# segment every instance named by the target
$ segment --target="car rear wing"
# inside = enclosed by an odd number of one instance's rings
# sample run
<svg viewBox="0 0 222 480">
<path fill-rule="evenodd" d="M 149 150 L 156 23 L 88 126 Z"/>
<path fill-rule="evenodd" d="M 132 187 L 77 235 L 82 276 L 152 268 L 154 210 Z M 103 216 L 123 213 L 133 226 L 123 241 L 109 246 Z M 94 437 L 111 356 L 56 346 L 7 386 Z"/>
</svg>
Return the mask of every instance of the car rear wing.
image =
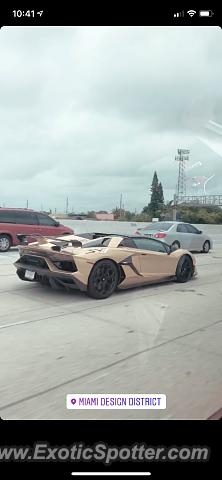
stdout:
<svg viewBox="0 0 222 480">
<path fill-rule="evenodd" d="M 24 245 L 28 244 L 28 239 L 35 239 L 39 241 L 39 243 L 46 243 L 46 240 L 44 236 L 40 234 L 36 234 L 34 233 L 32 234 L 17 234 L 16 236 L 20 243 Z"/>
<path fill-rule="evenodd" d="M 46 235 L 47 236 L 45 236 L 41 234 L 34 233 L 32 234 L 17 234 L 17 238 L 21 244 L 22 245 L 28 245 L 28 239 L 33 239 L 31 240 L 32 242 L 34 238 L 40 244 L 44 244 L 48 243 L 48 240 L 52 240 L 53 244 L 58 247 L 66 247 L 68 246 L 79 247 L 83 246 L 81 240 L 73 239 L 75 240 L 64 240 L 60 238 Z M 96 232 L 86 232 L 88 233 L 79 234 L 78 238 L 79 237 L 85 238 L 89 240 L 93 240 L 101 237 L 105 237 L 120 236 L 127 237 L 127 235 L 123 234 L 106 233 Z"/>
<path fill-rule="evenodd" d="M 45 236 L 40 234 L 36 234 L 34 233 L 32 234 L 17 234 L 17 237 L 21 244 L 22 245 L 28 245 L 28 239 L 35 239 L 37 240 L 39 244 L 43 244 L 48 243 L 48 240 L 52 240 L 54 245 L 60 247 L 65 247 L 70 245 L 75 247 L 79 247 L 83 245 L 82 244 L 79 240 L 63 240 L 59 238 L 55 237 Z"/>
<path fill-rule="evenodd" d="M 119 233 L 105 233 L 95 232 L 91 233 L 87 232 L 89 233 L 83 233 L 79 234 L 80 237 L 87 238 L 90 240 L 96 239 L 102 237 L 107 237 L 118 236 L 123 237 L 127 237 L 130 235 Z"/>
</svg>

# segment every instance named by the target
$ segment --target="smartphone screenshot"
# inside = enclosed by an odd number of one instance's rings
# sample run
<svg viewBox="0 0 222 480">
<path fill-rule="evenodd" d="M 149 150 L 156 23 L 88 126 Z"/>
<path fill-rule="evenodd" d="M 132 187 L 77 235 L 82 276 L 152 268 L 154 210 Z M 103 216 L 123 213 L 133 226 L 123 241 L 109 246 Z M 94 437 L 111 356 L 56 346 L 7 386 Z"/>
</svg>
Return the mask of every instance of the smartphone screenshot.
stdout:
<svg viewBox="0 0 222 480">
<path fill-rule="evenodd" d="M 72 17 L 50 20 L 50 10 L 9 9 L 0 31 L 1 163 L 0 200 L 0 414 L 7 438 L 1 438 L 0 466 L 33 469 L 61 467 L 61 478 L 100 476 L 125 476 L 158 478 L 175 467 L 200 475 L 212 460 L 210 444 L 200 434 L 207 424 L 213 439 L 213 428 L 222 417 L 222 323 L 221 319 L 222 233 L 222 122 L 221 101 L 222 65 L 221 61 L 222 35 L 216 10 L 168 9 L 162 24 L 142 26 L 95 26 L 69 25 L 76 22 Z M 24 426 L 29 430 L 28 439 L 20 439 Z M 10 436 L 7 428 L 17 432 Z"/>
</svg>

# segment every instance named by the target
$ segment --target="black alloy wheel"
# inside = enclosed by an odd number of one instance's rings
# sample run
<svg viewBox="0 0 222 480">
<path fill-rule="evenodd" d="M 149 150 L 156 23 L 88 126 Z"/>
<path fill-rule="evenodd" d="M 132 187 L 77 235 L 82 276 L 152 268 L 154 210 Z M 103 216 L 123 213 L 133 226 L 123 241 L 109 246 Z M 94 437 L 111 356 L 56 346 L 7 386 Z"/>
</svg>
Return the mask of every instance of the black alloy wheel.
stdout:
<svg viewBox="0 0 222 480">
<path fill-rule="evenodd" d="M 119 276 L 117 267 L 113 261 L 109 260 L 102 260 L 95 264 L 90 274 L 88 285 L 88 293 L 90 297 L 97 299 L 104 299 L 109 297 L 115 290 L 118 284 Z"/>
<path fill-rule="evenodd" d="M 193 274 L 193 264 L 192 259 L 187 255 L 185 255 L 181 257 L 178 263 L 176 273 L 176 280 L 181 283 L 184 283 L 188 281 L 192 278 Z"/>
</svg>

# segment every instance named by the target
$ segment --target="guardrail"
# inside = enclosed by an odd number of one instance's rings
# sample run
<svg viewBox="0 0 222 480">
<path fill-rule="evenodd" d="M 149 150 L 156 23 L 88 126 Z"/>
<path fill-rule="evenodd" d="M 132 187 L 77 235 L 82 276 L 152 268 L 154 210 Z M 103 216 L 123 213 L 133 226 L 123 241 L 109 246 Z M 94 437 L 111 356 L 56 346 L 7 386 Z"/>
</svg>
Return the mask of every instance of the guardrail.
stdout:
<svg viewBox="0 0 222 480">
<path fill-rule="evenodd" d="M 174 199 L 174 204 L 177 205 L 181 205 L 183 204 L 193 206 L 222 206 L 222 195 L 205 195 L 201 196 L 175 196 Z"/>
</svg>

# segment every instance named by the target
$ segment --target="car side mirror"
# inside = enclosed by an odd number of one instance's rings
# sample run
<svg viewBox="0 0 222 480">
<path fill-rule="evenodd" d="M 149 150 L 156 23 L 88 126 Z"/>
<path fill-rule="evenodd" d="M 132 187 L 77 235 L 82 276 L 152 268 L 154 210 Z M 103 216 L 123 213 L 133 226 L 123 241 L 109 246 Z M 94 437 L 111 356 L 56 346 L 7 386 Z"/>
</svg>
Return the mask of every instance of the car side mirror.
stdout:
<svg viewBox="0 0 222 480">
<path fill-rule="evenodd" d="M 202 234 L 202 230 L 201 232 L 199 229 L 198 234 Z"/>
<path fill-rule="evenodd" d="M 171 245 L 170 247 L 169 245 L 169 250 L 168 255 L 173 252 L 177 250 L 178 249 L 175 245 Z"/>
<path fill-rule="evenodd" d="M 55 221 L 55 226 L 57 227 L 61 224 L 59 223 L 61 222 Z"/>
</svg>

